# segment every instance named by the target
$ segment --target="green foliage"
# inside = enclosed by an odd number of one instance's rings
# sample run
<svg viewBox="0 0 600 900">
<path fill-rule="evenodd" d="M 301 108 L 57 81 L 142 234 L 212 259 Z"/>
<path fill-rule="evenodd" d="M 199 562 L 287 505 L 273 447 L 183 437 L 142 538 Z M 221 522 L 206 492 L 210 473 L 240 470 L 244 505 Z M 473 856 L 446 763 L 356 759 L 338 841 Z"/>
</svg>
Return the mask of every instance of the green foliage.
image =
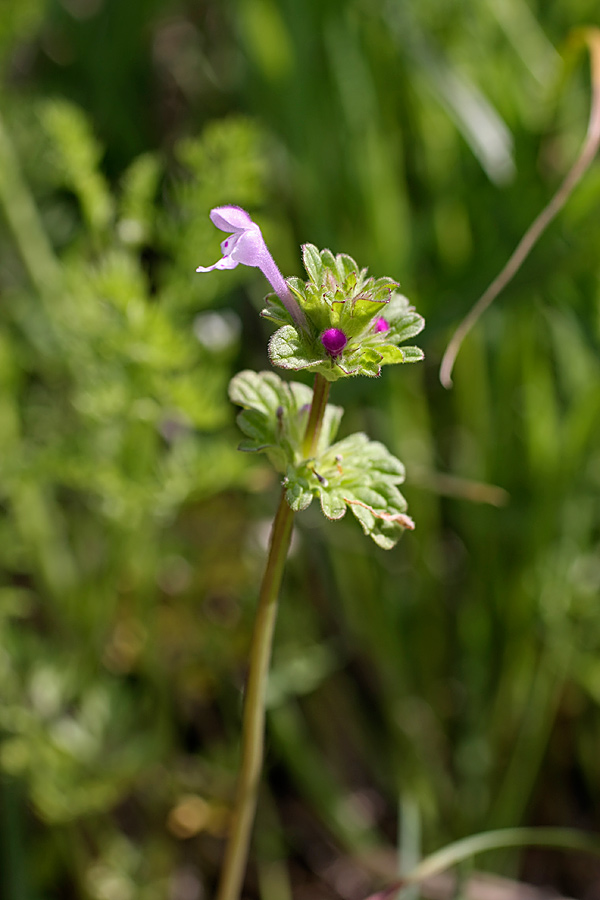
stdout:
<svg viewBox="0 0 600 900">
<path fill-rule="evenodd" d="M 27 40 L 28 36 L 38 27 L 44 16 L 44 0 L 5 0 L 0 21 L 0 52 L 3 56 L 13 48 L 15 39 Z"/>
<path fill-rule="evenodd" d="M 245 371 L 235 375 L 230 384 L 230 400 L 245 408 L 237 417 L 239 427 L 248 437 L 240 446 L 241 451 L 266 452 L 277 471 L 285 473 L 286 500 L 294 511 L 306 510 L 314 498 L 319 498 L 323 512 L 328 519 L 341 519 L 349 507 L 366 533 L 383 549 L 392 549 L 405 529 L 415 527 L 405 512 L 408 505 L 396 486 L 404 481 L 404 467 L 381 443 L 371 441 L 363 434 L 355 434 L 333 444 L 344 411 L 339 407 L 327 404 L 315 456 L 309 460 L 303 459 L 301 451 L 313 391 L 298 382 L 285 383 L 274 373 Z"/>
<path fill-rule="evenodd" d="M 269 358 L 274 365 L 284 368 L 318 373 L 331 381 L 350 375 L 379 376 L 382 365 L 423 360 L 423 352 L 417 347 L 399 348 L 397 344 L 421 332 L 425 321 L 410 305 L 408 300 L 395 289 L 397 285 L 392 279 L 367 277 L 367 269 L 359 270 L 357 263 L 345 254 L 334 255 L 328 250 L 319 251 L 308 243 L 303 249 L 304 265 L 310 279 L 306 282 L 294 277 L 288 280 L 289 286 L 309 322 L 309 332 L 295 327 L 288 312 L 276 296 L 267 297 L 268 306 L 262 311 L 262 316 L 279 324 L 286 322 L 269 340 Z M 332 358 L 321 341 L 321 335 L 330 328 L 341 329 L 348 341 L 342 352 Z M 381 316 L 386 320 L 386 330 L 377 330 L 376 325 Z"/>
<path fill-rule="evenodd" d="M 87 227 L 92 235 L 102 235 L 112 222 L 114 214 L 112 200 L 107 183 L 99 170 L 99 166 L 102 156 L 102 150 L 92 131 L 90 124 L 82 113 L 74 106 L 63 100 L 56 100 L 45 104 L 42 110 L 42 120 L 56 155 L 56 164 L 59 171 L 58 184 L 73 191 L 79 203 Z"/>
<path fill-rule="evenodd" d="M 285 382 L 273 373 L 244 371 L 235 375 L 230 384 L 229 393 L 231 401 L 245 408 L 237 417 L 238 426 L 249 438 L 241 443 L 239 450 L 254 452 L 266 452 L 277 471 L 284 473 L 292 466 L 302 461 L 300 449 L 306 428 L 312 395 L 311 389 L 298 382 Z M 341 407 L 327 404 L 317 447 L 318 456 L 326 450 L 336 435 L 343 412 Z"/>
<path fill-rule="evenodd" d="M 359 522 L 365 534 L 371 537 L 378 546 L 388 551 L 396 544 L 405 530 L 414 528 L 413 522 L 405 513 L 408 505 L 396 485 L 403 483 L 405 475 L 404 466 L 380 443 L 369 440 L 365 434 L 356 433 L 330 446 L 313 461 L 288 469 L 285 482 L 287 486 L 286 495 L 291 507 L 296 510 L 305 509 L 315 496 L 319 498 L 323 513 L 330 519 L 340 519 L 350 509 Z"/>
<path fill-rule="evenodd" d="M 27 422 L 24 440 L 35 437 L 34 451 L 23 454 L 18 440 L 2 465 L 25 479 L 30 472 L 43 473 L 51 482 L 85 493 L 130 528 L 149 515 L 170 516 L 187 498 L 208 493 L 237 479 L 241 468 L 225 439 L 212 444 L 202 435 L 225 424 L 227 416 L 223 401 L 234 343 L 216 351 L 195 338 L 190 321 L 177 316 L 171 306 L 172 289 L 183 278 L 178 259 L 162 266 L 155 284 L 150 282 L 140 251 L 143 239 L 157 240 L 151 205 L 159 176 L 157 160 L 147 156 L 135 162 L 125 176 L 123 196 L 112 200 L 95 168 L 100 157 L 82 113 L 63 104 L 51 104 L 44 119 L 52 137 L 59 134 L 58 149 L 66 153 L 64 166 L 82 209 L 84 233 L 66 252 L 59 288 L 50 287 L 44 317 L 55 346 L 40 331 L 28 296 L 9 303 L 7 329 L 17 329 L 17 341 L 25 339 L 22 353 L 29 353 L 29 367 L 40 376 L 34 392 L 24 391 L 22 416 Z M 57 381 L 62 384 L 63 404 L 50 404 L 49 397 Z M 237 153 L 236 137 L 244 128 L 234 121 L 229 154 Z M 178 205 L 177 217 L 192 219 L 194 206 Z M 182 249 L 194 237 L 179 228 Z M 36 352 L 27 351 L 27 341 L 35 342 Z"/>
<path fill-rule="evenodd" d="M 0 722 L 5 738 L 0 747 L 0 764 L 5 773 L 23 778 L 28 783 L 31 800 L 45 820 L 54 823 L 66 823 L 111 809 L 134 783 L 140 772 L 166 751 L 166 733 L 154 732 L 159 740 L 148 740 L 152 711 L 149 698 L 143 705 L 108 676 L 97 678 L 82 688 L 81 675 L 66 659 L 61 661 L 37 659 L 28 671 L 26 684 L 20 684 L 13 671 L 9 676 Z M 23 702 L 23 687 L 28 701 Z"/>
<path fill-rule="evenodd" d="M 387 555 L 365 540 L 347 517 L 325 529 L 313 506 L 301 517 L 278 624 L 273 682 L 286 687 L 269 713 L 268 744 L 276 779 L 265 778 L 253 863 L 262 895 L 338 893 L 351 859 L 393 857 L 389 841 L 401 794 L 400 850 L 415 854 L 492 827 L 597 821 L 600 686 L 598 499 L 600 492 L 600 332 L 598 180 L 593 168 L 521 271 L 464 344 L 450 394 L 439 389 L 436 366 L 452 329 L 502 266 L 573 160 L 586 128 L 590 94 L 585 63 L 564 77 L 560 52 L 574 26 L 597 21 L 597 0 L 491 4 L 352 2 L 229 3 L 3 0 L 0 33 L 3 120 L 39 211 L 50 261 L 28 220 L 21 242 L 14 237 L 17 182 L 3 155 L 0 230 L 0 669 L 3 691 L 0 801 L 0 892 L 2 896 L 142 900 L 212 893 L 223 826 L 234 787 L 241 682 L 264 549 L 262 524 L 274 506 L 256 494 L 272 483 L 265 469 L 242 467 L 225 386 L 238 367 L 265 367 L 265 336 L 251 312 L 265 288 L 249 270 L 194 277 L 197 262 L 213 258 L 219 240 L 205 213 L 214 205 L 236 202 L 255 213 L 283 273 L 295 276 L 300 242 L 345 249 L 375 272 L 388 272 L 426 316 L 425 363 L 373 381 L 353 379 L 336 387 L 350 431 L 376 433 L 407 465 L 406 495 L 419 528 Z M 91 145 L 73 151 L 39 129 L 48 103 L 77 98 L 88 114 L 72 133 L 93 135 L 89 201 L 108 189 L 111 217 L 84 208 L 78 194 Z M 572 897 L 590 894 L 590 876 L 570 854 L 536 857 L 536 875 Z M 480 865 L 515 874 L 511 860 L 484 857 Z M 354 865 L 351 879 L 370 893 L 369 879 Z M 230 342 L 211 343 L 216 320 Z M 73 152 L 79 180 L 64 167 Z"/>
<path fill-rule="evenodd" d="M 226 289 L 222 279 L 209 276 L 194 279 L 191 285 L 187 274 L 194 272 L 200 260 L 210 258 L 214 252 L 215 230 L 207 217 L 207 211 L 234 198 L 238 205 L 251 208 L 261 201 L 265 182 L 264 134 L 256 123 L 248 119 L 238 116 L 211 122 L 207 125 L 201 140 L 189 138 L 183 140 L 175 147 L 175 157 L 186 175 L 169 184 L 178 212 L 176 216 L 160 217 L 160 245 L 172 262 L 168 281 L 164 286 L 164 302 L 170 306 L 193 311 L 213 305 L 218 294 Z"/>
<path fill-rule="evenodd" d="M 0 421 L 3 439 L 0 480 L 2 510 L 0 622 L 4 692 L 0 720 L 0 771 L 26 785 L 28 799 L 40 820 L 57 827 L 104 816 L 143 784 L 144 773 L 174 754 L 172 721 L 156 669 L 163 651 L 153 632 L 160 598 L 187 591 L 197 538 L 177 536 L 177 523 L 201 503 L 245 483 L 245 466 L 225 428 L 230 420 L 225 391 L 238 345 L 239 319 L 232 311 L 213 311 L 211 323 L 185 315 L 189 304 L 173 301 L 176 286 L 195 284 L 194 269 L 181 270 L 181 257 L 195 258 L 198 221 L 204 221 L 215 130 L 180 149 L 190 168 L 172 177 L 169 207 L 158 200 L 158 190 L 167 177 L 163 161 L 149 153 L 133 161 L 113 191 L 99 168 L 102 151 L 83 112 L 59 100 L 44 105 L 41 120 L 53 157 L 45 193 L 71 217 L 70 239 L 56 257 L 24 180 L 11 176 L 18 171 L 8 132 L 3 132 L 2 199 L 16 211 L 10 237 L 25 262 L 24 270 L 0 270 L 4 300 L 0 322 Z M 240 195 L 258 197 L 261 189 L 247 159 L 258 130 L 241 119 L 219 125 L 219 166 L 236 172 Z M 178 232 L 177 252 L 167 256 L 165 235 Z M 180 781 L 176 778 L 164 804 L 174 803 Z M 214 565 L 208 561 L 204 580 L 209 592 Z M 42 253 L 30 254 L 29 237 L 37 240 Z M 8 242 L 6 234 L 0 248 L 6 263 Z M 160 260 L 150 271 L 147 261 L 151 255 Z M 195 156 L 204 181 L 193 170 Z"/>
</svg>

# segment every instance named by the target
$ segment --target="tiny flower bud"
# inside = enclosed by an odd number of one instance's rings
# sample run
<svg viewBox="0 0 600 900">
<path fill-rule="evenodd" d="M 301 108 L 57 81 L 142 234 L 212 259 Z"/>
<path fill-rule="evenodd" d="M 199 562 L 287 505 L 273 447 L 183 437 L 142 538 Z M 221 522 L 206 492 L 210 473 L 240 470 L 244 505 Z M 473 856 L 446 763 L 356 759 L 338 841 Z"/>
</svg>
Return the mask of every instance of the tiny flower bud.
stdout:
<svg viewBox="0 0 600 900">
<path fill-rule="evenodd" d="M 330 356 L 335 357 L 341 354 L 347 343 L 347 338 L 343 331 L 337 328 L 331 328 L 323 332 L 320 339 L 323 346 Z"/>
<path fill-rule="evenodd" d="M 390 326 L 386 319 L 383 317 L 379 317 L 376 322 L 374 329 L 376 333 L 389 331 Z"/>
</svg>

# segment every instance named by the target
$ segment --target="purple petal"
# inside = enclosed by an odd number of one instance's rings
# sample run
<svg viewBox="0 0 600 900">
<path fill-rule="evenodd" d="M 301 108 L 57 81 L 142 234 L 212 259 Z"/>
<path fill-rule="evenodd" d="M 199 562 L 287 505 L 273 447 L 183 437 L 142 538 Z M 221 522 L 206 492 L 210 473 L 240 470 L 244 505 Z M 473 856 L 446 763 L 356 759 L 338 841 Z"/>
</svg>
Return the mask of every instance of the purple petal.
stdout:
<svg viewBox="0 0 600 900">
<path fill-rule="evenodd" d="M 196 272 L 209 272 L 216 269 L 220 270 L 227 269 L 232 269 L 236 267 L 239 261 L 234 259 L 230 256 L 226 256 L 217 261 L 216 263 L 209 267 L 205 267 L 201 266 L 197 267 Z"/>
<path fill-rule="evenodd" d="M 381 317 L 376 320 L 374 331 L 377 333 L 381 332 L 385 332 L 389 330 L 390 326 L 388 322 L 384 317 Z"/>
<path fill-rule="evenodd" d="M 212 209 L 210 213 L 210 218 L 215 226 L 224 231 L 229 231 L 234 232 L 243 230 L 254 224 L 251 218 L 247 212 L 239 207 L 235 206 L 223 206 Z"/>
<path fill-rule="evenodd" d="M 252 227 L 239 234 L 233 236 L 229 245 L 226 249 L 233 259 L 248 266 L 259 266 L 262 264 L 265 254 L 268 253 L 260 228 L 253 223 Z"/>
</svg>

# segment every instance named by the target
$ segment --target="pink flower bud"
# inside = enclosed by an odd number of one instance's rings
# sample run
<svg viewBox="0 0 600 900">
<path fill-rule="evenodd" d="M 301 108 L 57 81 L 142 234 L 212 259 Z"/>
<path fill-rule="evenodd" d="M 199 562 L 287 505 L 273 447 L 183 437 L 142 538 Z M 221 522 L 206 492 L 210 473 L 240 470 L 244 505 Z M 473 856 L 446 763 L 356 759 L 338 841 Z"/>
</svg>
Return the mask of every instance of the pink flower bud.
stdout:
<svg viewBox="0 0 600 900">
<path fill-rule="evenodd" d="M 346 336 L 342 330 L 337 328 L 331 328 L 323 332 L 320 339 L 323 346 L 328 354 L 334 358 L 340 355 L 348 342 Z"/>
</svg>

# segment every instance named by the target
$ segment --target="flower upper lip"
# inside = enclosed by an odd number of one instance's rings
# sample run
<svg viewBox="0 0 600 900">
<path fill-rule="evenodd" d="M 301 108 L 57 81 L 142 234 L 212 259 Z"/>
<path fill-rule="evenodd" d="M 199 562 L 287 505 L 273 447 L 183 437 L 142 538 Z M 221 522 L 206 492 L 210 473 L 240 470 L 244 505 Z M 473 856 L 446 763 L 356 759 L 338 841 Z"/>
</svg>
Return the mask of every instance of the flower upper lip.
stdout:
<svg viewBox="0 0 600 900">
<path fill-rule="evenodd" d="M 212 222 L 220 229 L 224 231 L 236 232 L 245 230 L 250 227 L 258 228 L 247 212 L 240 207 L 232 205 L 217 207 L 212 209 L 209 215 Z"/>
</svg>

